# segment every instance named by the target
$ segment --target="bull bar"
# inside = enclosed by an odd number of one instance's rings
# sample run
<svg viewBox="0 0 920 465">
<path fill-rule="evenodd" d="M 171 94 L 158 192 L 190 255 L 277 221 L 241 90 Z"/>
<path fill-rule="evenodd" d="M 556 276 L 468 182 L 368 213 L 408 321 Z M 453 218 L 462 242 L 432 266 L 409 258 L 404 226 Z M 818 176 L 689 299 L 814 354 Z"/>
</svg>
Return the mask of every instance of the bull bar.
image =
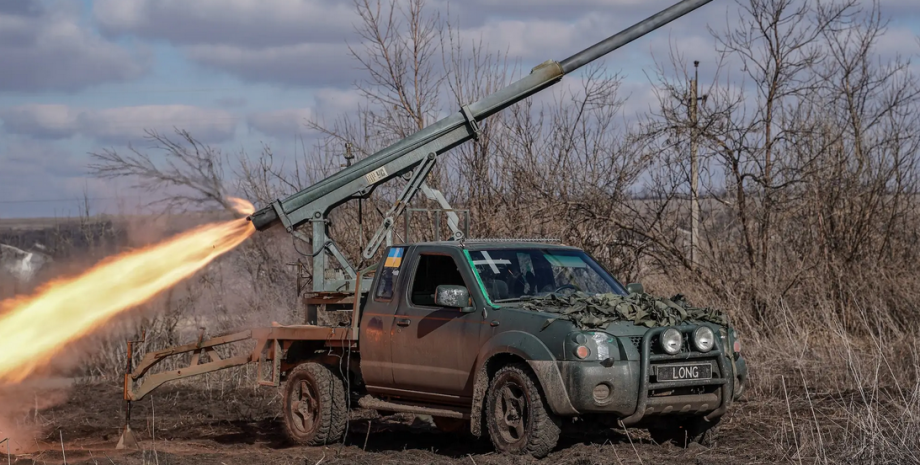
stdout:
<svg viewBox="0 0 920 465">
<path fill-rule="evenodd" d="M 640 385 L 636 410 L 633 414 L 621 420 L 622 427 L 635 425 L 642 421 L 645 416 L 649 401 L 649 392 L 652 390 L 702 386 L 721 386 L 721 398 L 718 407 L 704 417 L 707 421 L 711 421 L 723 415 L 732 401 L 735 374 L 726 358 L 726 354 L 721 338 L 717 335 L 714 339 L 714 348 L 708 352 L 683 352 L 673 355 L 651 353 L 651 341 L 654 336 L 658 336 L 670 327 L 662 327 L 649 330 L 644 334 L 640 347 Z M 717 361 L 721 377 L 704 380 L 674 381 L 649 383 L 651 362 L 696 360 L 713 358 Z M 681 332 L 682 336 L 691 332 L 701 325 L 673 327 Z"/>
</svg>

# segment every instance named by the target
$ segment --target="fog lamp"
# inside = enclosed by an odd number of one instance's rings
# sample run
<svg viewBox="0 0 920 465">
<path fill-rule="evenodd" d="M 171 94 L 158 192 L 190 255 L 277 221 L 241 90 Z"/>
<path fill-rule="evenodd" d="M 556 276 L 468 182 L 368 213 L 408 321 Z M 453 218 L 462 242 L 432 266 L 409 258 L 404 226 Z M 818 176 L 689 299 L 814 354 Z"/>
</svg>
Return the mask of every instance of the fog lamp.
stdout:
<svg viewBox="0 0 920 465">
<path fill-rule="evenodd" d="M 680 332 L 674 328 L 669 328 L 663 332 L 660 338 L 661 349 L 668 354 L 672 355 L 679 354 L 682 343 L 682 337 Z"/>
<path fill-rule="evenodd" d="M 714 342 L 714 333 L 709 327 L 703 326 L 699 326 L 693 333 L 692 341 L 695 348 L 700 352 L 708 352 L 713 348 Z"/>
<path fill-rule="evenodd" d="M 606 383 L 601 383 L 596 385 L 593 391 L 593 396 L 596 401 L 601 402 L 607 400 L 611 394 L 611 390 L 610 386 Z"/>
</svg>

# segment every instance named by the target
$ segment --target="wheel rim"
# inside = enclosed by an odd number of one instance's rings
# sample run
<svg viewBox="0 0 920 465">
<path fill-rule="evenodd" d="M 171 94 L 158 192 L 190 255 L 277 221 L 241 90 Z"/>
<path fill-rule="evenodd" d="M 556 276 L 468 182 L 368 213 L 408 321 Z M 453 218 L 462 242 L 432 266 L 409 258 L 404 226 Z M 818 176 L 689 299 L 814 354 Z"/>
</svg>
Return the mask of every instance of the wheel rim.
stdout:
<svg viewBox="0 0 920 465">
<path fill-rule="evenodd" d="M 509 382 L 502 386 L 495 399 L 494 412 L 495 422 L 499 433 L 504 441 L 508 443 L 515 443 L 523 439 L 526 435 L 527 426 L 529 419 L 529 412 L 526 395 L 521 387 L 515 383 Z"/>
<path fill-rule="evenodd" d="M 292 397 L 292 401 L 290 405 L 292 424 L 297 431 L 304 434 L 311 432 L 314 428 L 318 411 L 317 395 L 311 383 L 305 380 L 302 380 L 293 387 Z"/>
</svg>

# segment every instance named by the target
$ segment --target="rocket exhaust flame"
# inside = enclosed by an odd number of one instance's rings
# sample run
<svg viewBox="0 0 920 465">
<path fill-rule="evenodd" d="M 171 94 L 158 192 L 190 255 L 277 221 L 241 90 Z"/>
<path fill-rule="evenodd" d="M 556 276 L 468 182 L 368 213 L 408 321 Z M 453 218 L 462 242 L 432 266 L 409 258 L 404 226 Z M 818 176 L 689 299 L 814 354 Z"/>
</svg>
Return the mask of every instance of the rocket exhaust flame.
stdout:
<svg viewBox="0 0 920 465">
<path fill-rule="evenodd" d="M 124 253 L 104 260 L 79 276 L 52 281 L 31 295 L 0 301 L 0 382 L 19 382 L 51 361 L 53 357 L 69 344 L 100 327 L 117 315 L 149 300 L 161 292 L 189 277 L 219 256 L 235 248 L 256 230 L 246 218 L 231 221 L 209 224 L 181 234 L 160 243 Z M 241 214 L 252 214 L 253 206 L 241 199 L 231 199 Z"/>
</svg>

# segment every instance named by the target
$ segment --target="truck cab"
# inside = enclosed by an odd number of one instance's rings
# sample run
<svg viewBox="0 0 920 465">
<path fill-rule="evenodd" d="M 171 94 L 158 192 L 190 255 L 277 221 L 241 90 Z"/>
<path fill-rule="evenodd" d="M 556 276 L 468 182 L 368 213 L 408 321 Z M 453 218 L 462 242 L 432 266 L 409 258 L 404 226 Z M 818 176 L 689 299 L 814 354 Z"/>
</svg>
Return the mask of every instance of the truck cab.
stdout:
<svg viewBox="0 0 920 465">
<path fill-rule="evenodd" d="M 581 329 L 572 321 L 558 319 L 561 313 L 545 311 L 527 304 L 535 298 L 578 293 L 629 295 L 627 289 L 581 249 L 534 242 L 437 242 L 394 246 L 385 251 L 360 314 L 360 368 L 364 386 L 369 396 L 385 401 L 456 412 L 454 423 L 434 414 L 436 422 L 453 425 L 469 423 L 470 431 L 477 436 L 487 431 L 497 450 L 543 456 L 556 444 L 563 417 L 580 417 L 618 425 L 647 427 L 658 442 L 701 440 L 743 390 L 747 370 L 733 329 L 708 322 L 686 321 L 672 327 L 649 327 L 629 321 L 614 321 L 599 328 Z"/>
</svg>

